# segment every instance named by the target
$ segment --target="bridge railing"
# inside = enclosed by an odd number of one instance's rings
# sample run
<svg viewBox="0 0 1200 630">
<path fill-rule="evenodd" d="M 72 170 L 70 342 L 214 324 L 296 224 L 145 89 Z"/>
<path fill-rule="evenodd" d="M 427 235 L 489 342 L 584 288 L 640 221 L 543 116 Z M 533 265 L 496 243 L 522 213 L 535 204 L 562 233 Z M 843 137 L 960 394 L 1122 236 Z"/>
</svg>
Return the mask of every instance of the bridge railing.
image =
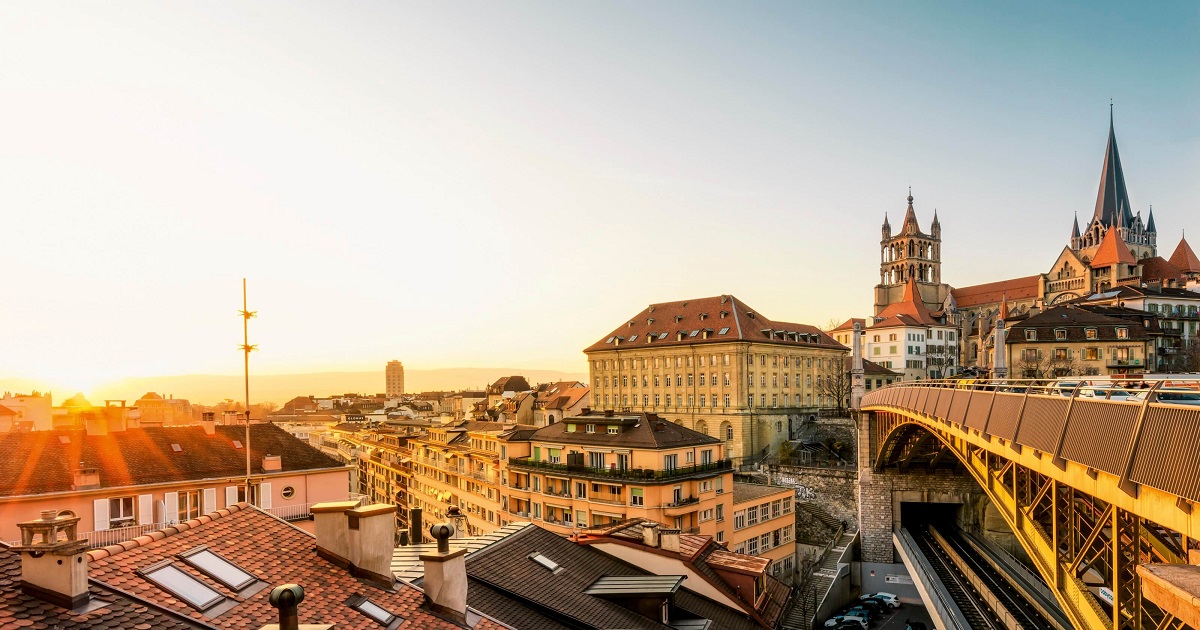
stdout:
<svg viewBox="0 0 1200 630">
<path fill-rule="evenodd" d="M 1031 448 L 1059 460 L 1069 460 L 1118 477 L 1128 491 L 1140 483 L 1194 502 L 1200 502 L 1200 408 L 1200 378 L 1188 375 L 1131 375 L 1127 377 L 1062 377 L 1054 379 L 957 379 L 905 382 L 874 390 L 863 397 L 862 408 L 869 410 L 897 409 L 918 414 L 1005 441 L 1019 448 Z"/>
</svg>

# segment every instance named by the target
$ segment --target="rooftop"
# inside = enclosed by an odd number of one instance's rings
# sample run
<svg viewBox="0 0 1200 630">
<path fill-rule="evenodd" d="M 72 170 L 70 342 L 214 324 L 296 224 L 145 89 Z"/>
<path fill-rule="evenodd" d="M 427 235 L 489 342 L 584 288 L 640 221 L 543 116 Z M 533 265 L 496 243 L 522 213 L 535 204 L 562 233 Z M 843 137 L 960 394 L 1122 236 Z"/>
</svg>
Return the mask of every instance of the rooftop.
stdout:
<svg viewBox="0 0 1200 630">
<path fill-rule="evenodd" d="M 529 439 L 533 441 L 549 441 L 576 444 L 617 446 L 633 448 L 663 449 L 716 444 L 720 444 L 721 440 L 663 419 L 654 414 L 639 413 L 635 414 L 615 414 L 610 417 L 599 411 L 589 410 L 589 413 L 566 417 L 560 422 L 538 429 Z M 601 425 L 608 424 L 621 424 L 620 433 L 612 434 L 603 429 L 589 434 L 584 428 L 589 424 Z M 575 431 L 568 431 L 569 426 L 573 426 Z"/>
<path fill-rule="evenodd" d="M 777 495 L 782 492 L 786 492 L 790 496 L 794 489 L 788 487 L 749 483 L 737 482 L 733 482 L 733 492 L 734 504 L 755 501 L 767 497 Z"/>
<path fill-rule="evenodd" d="M 652 304 L 600 340 L 586 348 L 585 352 L 609 350 L 619 347 L 681 346 L 685 345 L 739 341 L 844 350 L 843 346 L 815 326 L 771 320 L 730 294 L 682 301 Z"/>
<path fill-rule="evenodd" d="M 246 455 L 242 442 L 245 438 L 245 426 L 216 426 L 215 435 L 207 436 L 202 426 L 134 428 L 102 435 L 89 435 L 83 430 L 29 432 L 0 434 L 0 451 L 7 455 L 0 459 L 0 495 L 15 496 L 74 490 L 74 472 L 81 468 L 97 468 L 101 487 L 123 487 L 166 482 L 244 476 Z M 262 458 L 267 454 L 280 456 L 283 472 L 343 468 L 342 464 L 271 424 L 251 424 L 250 459 L 260 474 Z"/>
</svg>

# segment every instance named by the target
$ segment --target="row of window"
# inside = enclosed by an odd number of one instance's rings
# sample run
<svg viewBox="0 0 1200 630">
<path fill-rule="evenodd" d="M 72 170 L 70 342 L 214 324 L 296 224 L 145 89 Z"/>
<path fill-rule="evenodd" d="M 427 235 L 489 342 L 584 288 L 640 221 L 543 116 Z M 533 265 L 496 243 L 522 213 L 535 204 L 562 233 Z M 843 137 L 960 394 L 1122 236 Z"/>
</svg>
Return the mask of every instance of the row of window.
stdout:
<svg viewBox="0 0 1200 630">
<path fill-rule="evenodd" d="M 1068 339 L 1068 330 L 1059 328 L 1053 330 L 1054 340 L 1062 341 Z M 1098 339 L 1098 329 L 1093 327 L 1085 328 L 1085 338 L 1088 340 L 1094 340 Z M 1035 329 L 1028 329 L 1024 331 L 1026 341 L 1038 341 L 1038 331 Z M 1117 339 L 1128 339 L 1128 327 L 1116 327 L 1115 331 Z"/>
<path fill-rule="evenodd" d="M 756 537 L 751 538 L 733 548 L 733 552 L 756 556 L 766 552 L 773 548 L 793 542 L 794 525 L 786 525 L 782 527 Z"/>
<path fill-rule="evenodd" d="M 757 525 L 761 521 L 765 521 L 787 515 L 792 513 L 792 497 L 780 499 L 734 512 L 734 531 Z"/>
<path fill-rule="evenodd" d="M 695 355 L 633 359 L 597 359 L 592 361 L 594 370 L 629 369 L 645 369 L 665 367 L 699 367 L 723 365 L 727 366 L 731 364 L 731 354 Z M 783 367 L 787 367 L 793 363 L 799 368 L 801 359 L 783 355 L 775 354 L 770 356 L 771 367 L 778 367 L 782 358 Z M 747 353 L 747 365 L 754 365 L 756 357 L 760 365 L 767 366 L 768 354 Z M 816 360 L 816 367 L 833 368 L 837 359 L 832 358 L 818 358 Z M 805 368 L 813 368 L 814 357 L 804 357 Z"/>
<path fill-rule="evenodd" d="M 1095 361 L 1103 359 L 1105 354 L 1102 348 L 1095 347 L 1088 347 L 1080 350 L 1079 356 L 1080 360 Z M 1136 357 L 1131 348 L 1124 347 L 1110 349 L 1111 358 L 1120 361 L 1126 361 Z M 1067 348 L 1054 348 L 1052 357 L 1057 361 L 1065 361 L 1075 358 L 1075 352 Z M 1043 357 L 1042 351 L 1034 348 L 1024 349 L 1022 356 L 1026 362 L 1036 362 Z"/>
<path fill-rule="evenodd" d="M 681 394 L 673 398 L 671 394 L 662 395 L 654 394 L 652 398 L 649 394 L 642 394 L 640 406 L 649 407 L 653 399 L 653 407 L 689 407 L 706 408 L 731 407 L 731 396 L 725 393 L 720 400 L 717 394 L 705 395 L 688 394 L 686 398 Z M 770 394 L 770 406 L 771 408 L 789 407 L 789 397 L 795 407 L 810 407 L 814 404 L 812 394 L 801 395 L 797 393 L 790 397 L 786 394 Z M 625 407 L 638 404 L 637 394 L 631 398 L 628 394 L 620 396 L 605 394 L 602 401 L 606 408 L 619 404 Z M 829 405 L 829 397 L 822 395 L 816 397 L 816 405 L 821 406 Z M 759 407 L 768 408 L 768 394 L 759 394 Z M 751 393 L 747 398 L 746 406 L 755 407 L 755 396 Z"/>
</svg>

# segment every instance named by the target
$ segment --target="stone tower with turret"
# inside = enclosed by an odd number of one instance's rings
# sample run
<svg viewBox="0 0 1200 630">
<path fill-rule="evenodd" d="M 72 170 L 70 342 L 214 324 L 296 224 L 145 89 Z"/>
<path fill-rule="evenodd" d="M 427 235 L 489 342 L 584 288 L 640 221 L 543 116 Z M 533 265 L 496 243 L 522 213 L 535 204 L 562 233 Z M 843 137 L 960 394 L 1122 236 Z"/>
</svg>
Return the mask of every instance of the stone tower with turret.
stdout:
<svg viewBox="0 0 1200 630">
<path fill-rule="evenodd" d="M 894 234 L 886 214 L 882 228 L 880 271 L 880 282 L 875 289 L 875 315 L 879 314 L 889 305 L 901 300 L 910 277 L 914 279 L 922 301 L 930 311 L 941 311 L 949 295 L 950 287 L 941 281 L 941 225 L 935 209 L 929 233 L 923 232 L 919 226 L 913 204 L 914 199 L 910 192 L 904 220 L 898 232 Z"/>
</svg>

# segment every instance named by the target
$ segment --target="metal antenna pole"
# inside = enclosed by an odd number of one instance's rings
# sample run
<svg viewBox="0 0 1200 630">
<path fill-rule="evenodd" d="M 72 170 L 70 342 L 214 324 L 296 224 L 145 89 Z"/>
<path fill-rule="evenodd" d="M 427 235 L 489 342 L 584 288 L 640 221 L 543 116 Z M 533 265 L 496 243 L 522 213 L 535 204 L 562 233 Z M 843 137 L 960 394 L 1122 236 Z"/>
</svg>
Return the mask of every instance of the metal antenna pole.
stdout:
<svg viewBox="0 0 1200 630">
<path fill-rule="evenodd" d="M 246 455 L 246 485 L 245 496 L 247 501 L 251 502 L 251 472 L 250 413 L 249 375 L 249 354 L 257 347 L 248 343 L 248 320 L 256 315 L 256 312 L 249 311 L 247 307 L 247 300 L 246 279 L 243 277 L 243 309 L 239 312 L 243 319 L 243 330 L 244 338 L 241 348 L 244 354 L 245 409 L 245 443 L 244 448 Z"/>
</svg>

